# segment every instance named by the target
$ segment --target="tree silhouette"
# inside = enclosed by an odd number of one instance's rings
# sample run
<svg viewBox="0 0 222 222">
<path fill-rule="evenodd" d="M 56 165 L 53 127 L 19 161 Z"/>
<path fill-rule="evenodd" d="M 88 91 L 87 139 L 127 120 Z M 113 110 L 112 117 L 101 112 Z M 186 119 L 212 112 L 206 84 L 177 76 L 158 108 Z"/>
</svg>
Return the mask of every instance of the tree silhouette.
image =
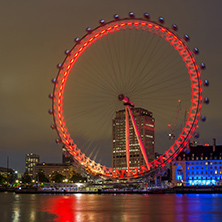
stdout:
<svg viewBox="0 0 222 222">
<path fill-rule="evenodd" d="M 43 170 L 41 168 L 37 174 L 36 173 L 35 179 L 36 181 L 43 182 L 49 182 L 49 180 L 45 175 Z"/>
<path fill-rule="evenodd" d="M 71 175 L 70 181 L 73 181 L 74 183 L 77 182 L 82 182 L 87 180 L 87 178 L 82 176 L 80 173 L 73 171 L 72 172 L 72 177 Z"/>
<path fill-rule="evenodd" d="M 22 177 L 22 182 L 25 183 L 30 183 L 31 182 L 31 178 L 29 174 L 28 175 L 28 171 L 25 171 L 25 172 Z"/>
<path fill-rule="evenodd" d="M 5 184 L 6 180 L 6 178 L 2 175 L 0 173 L 0 184 Z"/>
<path fill-rule="evenodd" d="M 51 178 L 51 182 L 54 182 L 59 183 L 63 182 L 63 181 L 65 177 L 66 176 L 64 176 L 58 172 L 56 170 L 54 173 L 53 171 Z"/>
</svg>

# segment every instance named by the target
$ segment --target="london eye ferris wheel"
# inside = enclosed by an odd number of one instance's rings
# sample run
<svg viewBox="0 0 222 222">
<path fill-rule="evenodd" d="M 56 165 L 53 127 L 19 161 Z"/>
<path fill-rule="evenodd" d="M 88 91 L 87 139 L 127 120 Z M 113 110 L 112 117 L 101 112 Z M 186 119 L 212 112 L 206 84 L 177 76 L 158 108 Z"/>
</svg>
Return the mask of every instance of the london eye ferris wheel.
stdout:
<svg viewBox="0 0 222 222">
<path fill-rule="evenodd" d="M 190 39 L 188 35 L 181 37 L 177 34 L 178 28 L 174 23 L 171 28 L 165 27 L 163 18 L 159 17 L 158 21 L 152 21 L 148 13 L 144 13 L 144 18 L 136 18 L 131 11 L 128 18 L 121 18 L 116 14 L 111 22 L 100 21 L 99 26 L 93 29 L 87 27 L 86 34 L 81 38 L 75 38 L 75 44 L 71 49 L 65 51 L 66 56 L 63 62 L 57 66 L 59 71 L 56 77 L 52 81 L 54 85 L 53 93 L 48 96 L 52 99 L 52 107 L 48 112 L 53 115 L 54 124 L 50 127 L 56 130 L 59 137 L 56 142 L 61 143 L 73 158 L 90 173 L 112 178 L 135 178 L 148 173 L 173 161 L 180 152 L 185 149 L 187 144 L 193 135 L 198 136 L 198 120 L 206 121 L 206 117 L 201 114 L 202 103 L 209 104 L 209 99 L 202 96 L 202 88 L 209 85 L 208 80 L 201 81 L 201 70 L 205 69 L 204 62 L 197 66 L 196 56 L 199 52 L 198 48 L 189 49 L 188 44 Z M 134 107 L 141 107 L 152 112 L 155 119 L 155 135 L 152 142 L 156 151 L 162 154 L 158 158 L 150 160 L 149 155 L 146 151 L 146 146 L 133 114 Z M 123 128 L 125 137 L 123 142 L 126 167 L 112 167 L 113 149 L 114 139 L 112 122 L 119 110 L 125 115 Z M 130 133 L 134 131 L 139 151 L 144 159 L 136 167 L 131 165 L 131 150 Z M 168 139 L 167 133 L 169 122 L 175 125 L 173 142 Z M 177 111 L 178 101 L 180 101 L 180 115 Z M 178 125 L 176 129 L 175 117 Z"/>
</svg>

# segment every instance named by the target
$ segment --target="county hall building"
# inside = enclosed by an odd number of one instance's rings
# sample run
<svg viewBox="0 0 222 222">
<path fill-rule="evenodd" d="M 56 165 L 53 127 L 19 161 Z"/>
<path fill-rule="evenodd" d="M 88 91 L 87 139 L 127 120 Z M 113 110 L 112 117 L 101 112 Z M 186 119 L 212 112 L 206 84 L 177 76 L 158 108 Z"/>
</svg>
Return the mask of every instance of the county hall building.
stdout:
<svg viewBox="0 0 222 222">
<path fill-rule="evenodd" d="M 190 152 L 188 153 L 182 152 L 177 156 L 176 160 L 172 166 L 172 183 L 176 186 L 191 186 L 222 185 L 222 146 L 216 146 L 216 141 L 214 138 L 212 146 L 205 144 L 207 145 L 190 146 Z"/>
</svg>

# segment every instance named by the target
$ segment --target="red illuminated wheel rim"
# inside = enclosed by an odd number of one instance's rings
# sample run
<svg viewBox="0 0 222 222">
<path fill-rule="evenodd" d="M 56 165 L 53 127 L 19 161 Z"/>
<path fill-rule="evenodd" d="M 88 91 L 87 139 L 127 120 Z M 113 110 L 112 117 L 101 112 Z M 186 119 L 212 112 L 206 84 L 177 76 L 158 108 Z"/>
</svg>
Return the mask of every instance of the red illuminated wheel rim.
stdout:
<svg viewBox="0 0 222 222">
<path fill-rule="evenodd" d="M 185 40 L 181 39 L 175 32 L 165 27 L 161 24 L 146 19 L 132 18 L 127 18 L 125 19 L 117 19 L 110 22 L 102 24 L 93 30 L 91 30 L 77 42 L 71 50 L 67 52 L 67 56 L 59 68 L 58 74 L 55 80 L 55 84 L 52 99 L 52 112 L 54 119 L 54 127 L 56 128 L 60 141 L 76 161 L 92 173 L 98 175 L 114 178 L 130 178 L 142 176 L 159 167 L 163 167 L 174 159 L 184 148 L 194 132 L 197 126 L 200 114 L 202 103 L 202 87 L 200 73 L 193 54 L 188 47 Z M 127 170 L 123 169 L 114 169 L 98 163 L 86 156 L 76 144 L 74 138 L 72 138 L 69 132 L 64 114 L 63 103 L 65 88 L 70 72 L 75 65 L 77 61 L 88 48 L 100 39 L 101 39 L 108 35 L 112 35 L 114 33 L 123 31 L 124 30 L 142 30 L 145 32 L 151 32 L 165 40 L 177 51 L 184 62 L 189 74 L 191 90 L 192 91 L 190 108 L 188 117 L 187 117 L 185 125 L 181 131 L 180 135 L 165 153 L 147 165 L 143 165 L 139 167 Z"/>
</svg>

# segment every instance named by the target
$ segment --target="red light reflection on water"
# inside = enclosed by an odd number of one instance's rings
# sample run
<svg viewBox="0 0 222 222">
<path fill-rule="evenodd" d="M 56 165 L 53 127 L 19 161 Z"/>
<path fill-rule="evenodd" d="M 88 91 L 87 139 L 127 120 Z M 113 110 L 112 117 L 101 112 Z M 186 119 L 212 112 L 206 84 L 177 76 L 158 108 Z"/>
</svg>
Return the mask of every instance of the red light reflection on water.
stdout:
<svg viewBox="0 0 222 222">
<path fill-rule="evenodd" d="M 134 221 L 143 222 L 143 221 L 150 222 L 156 221 L 171 222 L 197 222 L 201 221 L 205 222 L 212 221 L 221 221 L 221 203 L 222 196 L 214 195 L 175 195 L 171 194 L 133 195 L 91 195 L 89 194 L 85 195 L 77 194 L 71 195 L 65 194 L 67 195 L 45 195 L 43 199 L 44 203 L 39 211 L 46 212 L 56 218 L 53 221 L 66 222 L 85 222 L 104 221 L 109 222 L 113 221 L 130 222 Z"/>
<path fill-rule="evenodd" d="M 71 196 L 66 195 L 66 196 L 57 195 L 55 196 L 50 196 L 47 199 L 43 210 L 42 208 L 41 210 L 51 214 L 53 214 L 56 216 L 55 221 L 66 222 L 74 222 L 75 220 L 73 213 L 73 208 L 75 208 L 76 203 L 76 199 Z"/>
<path fill-rule="evenodd" d="M 174 207 L 169 202 L 167 196 L 162 196 L 161 201 L 156 196 L 144 195 L 91 195 L 87 194 L 87 195 L 76 194 L 74 195 L 51 195 L 46 198 L 44 206 L 41 210 L 55 216 L 54 221 L 65 222 L 85 222 L 104 221 L 108 222 L 115 221 L 129 222 L 134 221 L 147 221 L 145 222 L 159 221 L 170 222 L 175 221 L 174 211 Z"/>
</svg>

